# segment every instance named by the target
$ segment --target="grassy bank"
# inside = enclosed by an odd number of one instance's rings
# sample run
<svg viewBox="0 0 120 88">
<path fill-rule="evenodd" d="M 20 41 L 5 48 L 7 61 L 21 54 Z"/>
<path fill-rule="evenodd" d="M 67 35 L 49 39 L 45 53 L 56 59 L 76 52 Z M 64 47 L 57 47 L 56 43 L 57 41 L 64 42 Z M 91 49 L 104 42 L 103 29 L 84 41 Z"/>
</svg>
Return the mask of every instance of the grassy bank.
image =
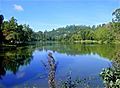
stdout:
<svg viewBox="0 0 120 88">
<path fill-rule="evenodd" d="M 64 41 L 57 41 L 60 43 L 74 43 L 87 44 L 120 44 L 120 41 L 108 41 L 96 40 L 86 40 L 74 41 L 69 41 L 71 40 L 67 41 L 68 40 Z"/>
</svg>

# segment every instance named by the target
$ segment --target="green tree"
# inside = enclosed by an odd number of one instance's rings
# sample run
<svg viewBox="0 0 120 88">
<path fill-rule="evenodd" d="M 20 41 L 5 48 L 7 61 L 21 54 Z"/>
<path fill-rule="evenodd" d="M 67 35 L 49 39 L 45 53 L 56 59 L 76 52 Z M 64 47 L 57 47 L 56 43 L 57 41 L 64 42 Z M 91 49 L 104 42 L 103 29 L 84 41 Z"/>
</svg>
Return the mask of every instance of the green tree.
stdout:
<svg viewBox="0 0 120 88">
<path fill-rule="evenodd" d="M 33 30 L 32 32 L 32 30 L 29 26 L 29 25 L 24 24 L 23 27 L 24 34 L 23 32 L 24 35 L 23 35 L 25 39 L 24 41 L 31 41 L 32 37 Z"/>
<path fill-rule="evenodd" d="M 11 31 L 15 31 L 17 28 L 17 24 L 18 26 L 17 21 L 13 16 L 9 21 L 9 28 Z"/>
<path fill-rule="evenodd" d="M 114 15 L 113 22 L 120 22 L 120 8 L 117 9 L 112 13 L 113 17 Z"/>
<path fill-rule="evenodd" d="M 0 15 L 0 43 L 2 43 L 4 39 L 1 26 L 2 26 L 3 21 L 4 19 L 3 15 Z"/>
<path fill-rule="evenodd" d="M 3 24 L 3 35 L 4 35 L 6 40 L 9 42 L 15 43 L 15 40 L 17 40 L 17 35 L 18 35 L 16 31 L 17 29 L 17 24 L 18 26 L 17 21 L 13 16 L 9 21 L 5 21 Z"/>
</svg>

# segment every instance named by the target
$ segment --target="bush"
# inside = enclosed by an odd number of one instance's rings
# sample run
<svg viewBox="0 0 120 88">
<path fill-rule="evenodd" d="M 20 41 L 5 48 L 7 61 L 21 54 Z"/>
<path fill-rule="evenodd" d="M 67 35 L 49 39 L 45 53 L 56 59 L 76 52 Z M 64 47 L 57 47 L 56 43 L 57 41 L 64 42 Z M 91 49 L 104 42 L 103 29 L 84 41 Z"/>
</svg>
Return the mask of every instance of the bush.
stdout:
<svg viewBox="0 0 120 88">
<path fill-rule="evenodd" d="M 105 85 L 105 87 L 110 88 L 120 88 L 120 67 L 116 64 L 117 65 L 113 65 L 113 67 L 104 69 L 102 71 L 100 74 L 100 75 L 102 78 L 103 82 Z"/>
</svg>

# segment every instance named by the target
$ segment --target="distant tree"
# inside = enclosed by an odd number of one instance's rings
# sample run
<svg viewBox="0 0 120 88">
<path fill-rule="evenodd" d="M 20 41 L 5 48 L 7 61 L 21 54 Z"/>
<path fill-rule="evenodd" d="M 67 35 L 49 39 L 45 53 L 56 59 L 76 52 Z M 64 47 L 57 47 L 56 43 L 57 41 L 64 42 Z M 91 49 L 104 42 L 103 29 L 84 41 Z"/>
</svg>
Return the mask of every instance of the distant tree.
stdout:
<svg viewBox="0 0 120 88">
<path fill-rule="evenodd" d="M 33 32 L 31 28 L 30 29 L 29 25 L 24 24 L 23 27 L 24 35 L 25 41 L 31 41 Z"/>
<path fill-rule="evenodd" d="M 9 21 L 9 28 L 13 31 L 15 31 L 17 29 L 18 23 L 17 25 L 17 21 L 13 16 Z"/>
<path fill-rule="evenodd" d="M 117 9 L 112 13 L 113 17 L 114 15 L 113 22 L 120 22 L 120 8 Z"/>
<path fill-rule="evenodd" d="M 112 14 L 114 16 L 113 20 L 112 29 L 114 30 L 115 34 L 116 40 L 120 41 L 120 8 L 116 9 Z"/>
<path fill-rule="evenodd" d="M 97 27 L 94 25 L 93 24 L 92 29 L 95 29 Z"/>
</svg>

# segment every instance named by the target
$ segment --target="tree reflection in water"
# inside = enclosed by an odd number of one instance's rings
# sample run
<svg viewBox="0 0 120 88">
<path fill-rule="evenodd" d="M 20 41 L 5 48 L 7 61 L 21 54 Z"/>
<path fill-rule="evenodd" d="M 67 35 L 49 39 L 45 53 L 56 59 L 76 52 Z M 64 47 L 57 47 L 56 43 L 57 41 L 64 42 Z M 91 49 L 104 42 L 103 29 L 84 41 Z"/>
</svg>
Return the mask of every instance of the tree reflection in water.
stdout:
<svg viewBox="0 0 120 88">
<path fill-rule="evenodd" d="M 47 64 L 47 63 L 46 63 L 42 61 L 41 61 L 44 66 L 48 71 L 48 82 L 49 88 L 80 88 L 78 87 L 83 88 L 92 88 L 90 87 L 94 88 L 98 87 L 96 88 L 102 88 L 98 86 L 100 85 L 92 85 L 96 83 L 95 82 L 99 80 L 99 77 L 95 75 L 95 76 L 88 77 L 84 77 L 80 78 L 78 76 L 78 79 L 74 79 L 73 81 L 72 77 L 71 72 L 70 70 L 70 74 L 65 76 L 68 78 L 65 80 L 61 80 L 60 83 L 57 83 L 55 76 L 56 78 L 56 71 L 58 63 L 55 61 L 54 57 L 53 57 L 51 52 L 48 53 L 48 59 L 47 57 L 48 61 L 48 66 Z M 103 86 L 102 84 L 101 86 Z"/>
<path fill-rule="evenodd" d="M 3 58 L 4 57 L 0 56 L 0 79 L 2 79 L 2 75 L 3 77 L 6 73 L 5 69 L 2 63 L 3 62 Z"/>
<path fill-rule="evenodd" d="M 1 79 L 6 75 L 6 71 L 10 71 L 14 73 L 12 74 L 17 74 L 15 73 L 19 70 L 20 66 L 22 66 L 26 65 L 30 63 L 32 58 L 32 53 L 31 55 L 32 51 L 33 50 L 26 50 L 28 49 L 23 50 L 19 48 L 18 50 L 8 51 L 4 51 L 4 54 L 0 54 L 0 79 Z"/>
</svg>

